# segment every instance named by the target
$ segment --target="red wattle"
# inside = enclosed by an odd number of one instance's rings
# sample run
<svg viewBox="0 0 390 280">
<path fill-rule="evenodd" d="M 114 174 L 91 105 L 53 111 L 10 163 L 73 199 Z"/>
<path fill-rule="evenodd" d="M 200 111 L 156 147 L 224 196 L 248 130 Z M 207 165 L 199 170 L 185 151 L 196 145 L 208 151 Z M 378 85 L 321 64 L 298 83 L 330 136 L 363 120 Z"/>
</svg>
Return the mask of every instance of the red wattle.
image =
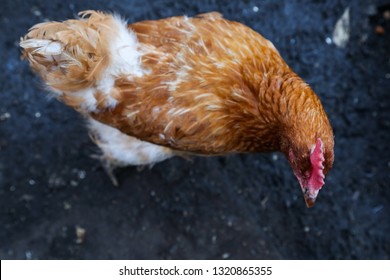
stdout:
<svg viewBox="0 0 390 280">
<path fill-rule="evenodd" d="M 310 154 L 310 159 L 312 166 L 312 170 L 307 184 L 316 190 L 319 190 L 325 184 L 324 179 L 325 177 L 323 172 L 324 168 L 324 156 L 323 143 L 319 137 L 316 142 L 316 145 L 312 151 L 311 156 Z"/>
</svg>

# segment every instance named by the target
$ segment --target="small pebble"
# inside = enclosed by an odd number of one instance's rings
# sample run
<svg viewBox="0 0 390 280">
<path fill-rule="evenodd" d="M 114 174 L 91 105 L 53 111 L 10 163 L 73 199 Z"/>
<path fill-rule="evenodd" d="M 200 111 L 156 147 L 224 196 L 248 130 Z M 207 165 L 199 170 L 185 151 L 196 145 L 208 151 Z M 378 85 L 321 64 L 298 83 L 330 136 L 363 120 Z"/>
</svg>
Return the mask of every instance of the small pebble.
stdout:
<svg viewBox="0 0 390 280">
<path fill-rule="evenodd" d="M 386 73 L 385 76 L 386 79 L 390 79 L 390 73 Z"/>
<path fill-rule="evenodd" d="M 355 191 L 352 196 L 352 200 L 355 201 L 357 201 L 358 200 L 360 196 L 360 192 L 359 191 Z"/>
<path fill-rule="evenodd" d="M 5 114 L 0 115 L 0 120 L 3 121 L 7 119 L 11 118 L 11 114 L 8 112 L 3 113 Z"/>
<path fill-rule="evenodd" d="M 32 15 L 38 16 L 38 17 L 42 15 L 41 11 L 36 7 L 32 7 L 31 12 L 34 14 Z"/>
<path fill-rule="evenodd" d="M 83 243 L 85 239 L 86 231 L 85 229 L 79 226 L 76 226 L 76 238 L 77 236 L 76 242 L 77 244 L 81 244 Z"/>
<path fill-rule="evenodd" d="M 74 187 L 78 186 L 78 182 L 74 180 L 71 180 L 70 183 L 70 185 Z"/>
<path fill-rule="evenodd" d="M 387 20 L 390 20 L 390 10 L 386 10 L 383 14 L 383 18 Z"/>
<path fill-rule="evenodd" d="M 269 198 L 268 197 L 267 195 L 266 198 L 265 196 L 263 200 L 262 198 L 260 205 L 261 203 L 262 208 L 265 209 Z"/>
<path fill-rule="evenodd" d="M 36 118 L 40 118 L 41 117 L 41 113 L 39 112 L 37 112 L 34 114 Z"/>
<path fill-rule="evenodd" d="M 325 41 L 328 45 L 332 44 L 332 39 L 329 37 L 328 36 L 325 40 Z"/>
<path fill-rule="evenodd" d="M 31 260 L 32 258 L 32 252 L 30 251 L 26 251 L 25 254 L 25 256 L 27 260 Z"/>
<path fill-rule="evenodd" d="M 375 28 L 375 33 L 378 35 L 383 35 L 385 34 L 385 30 L 381 25 L 377 25 Z"/>
<path fill-rule="evenodd" d="M 64 209 L 66 210 L 70 210 L 72 207 L 72 206 L 69 202 L 65 201 L 63 204 Z"/>
<path fill-rule="evenodd" d="M 223 253 L 222 256 L 223 259 L 228 259 L 230 256 L 230 254 L 228 253 Z"/>
<path fill-rule="evenodd" d="M 253 12 L 257 13 L 259 10 L 260 9 L 256 6 L 253 7 Z"/>
<path fill-rule="evenodd" d="M 303 230 L 305 231 L 303 232 L 307 232 L 305 233 L 310 232 L 310 227 L 306 226 L 305 226 Z"/>
<path fill-rule="evenodd" d="M 86 171 L 82 170 L 79 170 L 77 174 L 78 174 L 79 179 L 85 179 L 86 177 Z"/>
<path fill-rule="evenodd" d="M 379 205 L 375 207 L 372 209 L 372 211 L 375 215 L 376 214 L 382 210 L 384 208 L 383 205 Z"/>
<path fill-rule="evenodd" d="M 35 183 L 35 180 L 31 179 L 30 178 L 28 182 L 30 186 L 31 185 L 35 185 L 36 181 Z"/>
</svg>

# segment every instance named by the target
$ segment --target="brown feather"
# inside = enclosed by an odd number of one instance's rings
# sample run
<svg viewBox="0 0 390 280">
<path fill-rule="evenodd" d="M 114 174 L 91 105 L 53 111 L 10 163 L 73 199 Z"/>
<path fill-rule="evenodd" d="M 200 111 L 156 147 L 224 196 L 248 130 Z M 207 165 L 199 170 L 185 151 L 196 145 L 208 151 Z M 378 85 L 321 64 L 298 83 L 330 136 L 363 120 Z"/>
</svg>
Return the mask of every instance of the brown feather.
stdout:
<svg viewBox="0 0 390 280">
<path fill-rule="evenodd" d="M 203 15 L 195 18 L 176 17 L 158 21 L 146 21 L 130 25 L 131 29 L 136 33 L 142 49 L 146 50 L 143 59 L 145 67 L 152 70 L 152 74 L 130 82 L 125 79 L 117 79 L 116 86 L 122 93 L 121 105 L 109 112 L 93 116 L 99 120 L 109 124 L 115 119 L 115 126 L 125 132 L 144 140 L 182 150 L 206 154 L 219 154 L 229 152 L 239 152 L 275 149 L 277 143 L 273 143 L 265 149 L 261 142 L 273 142 L 266 136 L 271 134 L 268 127 L 263 124 L 272 122 L 274 118 L 272 111 L 261 115 L 258 102 L 259 96 L 267 93 L 268 84 L 260 88 L 255 85 L 261 85 L 261 81 L 253 82 L 255 78 L 261 77 L 268 73 L 260 72 L 256 67 L 270 62 L 266 61 L 259 64 L 252 56 L 271 56 L 277 74 L 290 70 L 270 43 L 250 29 L 240 24 L 224 20 L 221 16 Z M 139 112 L 130 119 L 125 117 L 132 112 Z M 147 50 L 153 49 L 153 60 Z M 239 50 L 243 44 L 247 47 L 246 51 Z M 246 133 L 246 131 L 255 131 L 256 135 Z M 159 112 L 153 112 L 154 108 L 158 108 Z M 156 120 L 150 117 L 156 114 Z M 164 140 L 158 135 L 165 135 Z M 266 53 L 261 52 L 265 47 Z"/>
<path fill-rule="evenodd" d="M 105 98 L 99 93 L 94 94 L 100 110 L 89 113 L 93 118 L 118 129 L 122 132 L 148 142 L 168 147 L 180 151 L 206 155 L 245 152 L 281 151 L 288 155 L 290 149 L 306 158 L 317 138 L 322 139 L 326 156 L 325 173 L 329 170 L 333 162 L 333 133 L 327 117 L 317 96 L 290 68 L 281 57 L 273 44 L 251 29 L 239 23 L 223 19 L 219 13 L 207 13 L 192 18 L 174 17 L 160 20 L 136 22 L 128 26 L 136 34 L 139 43 L 138 50 L 142 55 L 140 59 L 142 67 L 149 72 L 142 76 L 117 76 L 110 94 L 117 102 L 116 107 L 104 110 Z M 54 56 L 52 60 L 40 55 L 30 55 L 33 50 L 26 48 L 23 53 L 33 67 L 53 88 L 68 92 L 88 87 L 98 79 L 110 60 L 107 43 L 114 32 L 109 16 L 98 12 L 88 11 L 81 14 L 83 20 L 66 21 L 62 23 L 47 23 L 34 26 L 24 39 L 35 38 L 47 38 L 60 42 L 66 55 Z M 79 96 L 66 95 L 62 101 L 78 109 Z M 59 67 L 53 72 L 47 72 L 52 64 L 66 64 L 66 72 Z M 79 62 L 74 63 L 72 58 Z"/>
</svg>

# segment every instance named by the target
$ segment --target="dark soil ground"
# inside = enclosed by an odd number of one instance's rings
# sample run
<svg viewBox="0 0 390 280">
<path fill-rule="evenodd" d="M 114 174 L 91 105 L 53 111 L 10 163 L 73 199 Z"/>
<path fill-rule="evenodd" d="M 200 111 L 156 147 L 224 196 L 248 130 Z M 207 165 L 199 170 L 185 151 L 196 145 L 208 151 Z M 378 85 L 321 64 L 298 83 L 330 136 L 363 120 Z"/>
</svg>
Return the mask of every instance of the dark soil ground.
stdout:
<svg viewBox="0 0 390 280">
<path fill-rule="evenodd" d="M 390 259 L 390 161 L 389 142 L 390 37 L 389 1 L 289 1 L 153 1 L 149 0 L 123 1 L 69 1 L 57 0 L 27 1 L 2 1 L 0 12 L 0 90 L 0 259 L 309 259 Z M 239 21 L 253 28 L 272 41 L 292 68 L 308 82 L 319 95 L 329 116 L 335 132 L 335 164 L 314 208 L 306 209 L 299 186 L 282 154 L 237 155 L 228 157 L 196 158 L 191 162 L 178 158 L 158 164 L 150 170 L 138 171 L 132 167 L 117 171 L 121 187 L 114 188 L 98 162 L 89 156 L 98 151 L 90 140 L 81 117 L 75 112 L 56 101 L 47 98 L 43 87 L 25 62 L 20 61 L 19 39 L 34 24 L 48 19 L 57 20 L 72 18 L 79 10 L 96 9 L 119 12 L 131 22 L 185 14 L 190 15 L 210 11 L 220 11 L 226 18 Z M 347 7 L 350 7 L 351 31 L 349 42 L 343 50 L 331 42 L 334 26 Z M 76 228 L 85 229 L 85 238 L 77 240 Z"/>
</svg>

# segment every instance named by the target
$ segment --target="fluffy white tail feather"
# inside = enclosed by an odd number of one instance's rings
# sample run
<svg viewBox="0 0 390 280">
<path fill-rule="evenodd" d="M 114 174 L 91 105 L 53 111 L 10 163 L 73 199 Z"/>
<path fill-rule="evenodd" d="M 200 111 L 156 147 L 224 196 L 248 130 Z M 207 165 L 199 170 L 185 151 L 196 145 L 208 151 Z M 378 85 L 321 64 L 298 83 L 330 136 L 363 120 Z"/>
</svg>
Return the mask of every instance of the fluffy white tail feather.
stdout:
<svg viewBox="0 0 390 280">
<path fill-rule="evenodd" d="M 43 55 L 49 56 L 58 55 L 64 50 L 63 46 L 61 43 L 49 40 L 39 39 L 26 39 L 28 40 L 21 41 L 20 46 L 25 49 L 29 48 L 34 49 L 33 53 L 37 53 Z"/>
<path fill-rule="evenodd" d="M 120 76 L 125 76 L 129 78 L 143 76 L 145 72 L 140 63 L 140 55 L 138 51 L 138 43 L 135 34 L 127 28 L 127 24 L 117 16 L 93 11 L 80 12 L 81 18 L 76 20 L 69 20 L 62 22 L 50 22 L 38 24 L 32 27 L 27 35 L 21 39 L 20 46 L 22 47 L 23 57 L 29 61 L 31 66 L 40 76 L 51 91 L 55 93 L 58 98 L 68 105 L 83 113 L 94 112 L 104 109 L 115 107 L 120 97 L 114 87 L 115 79 Z"/>
</svg>

